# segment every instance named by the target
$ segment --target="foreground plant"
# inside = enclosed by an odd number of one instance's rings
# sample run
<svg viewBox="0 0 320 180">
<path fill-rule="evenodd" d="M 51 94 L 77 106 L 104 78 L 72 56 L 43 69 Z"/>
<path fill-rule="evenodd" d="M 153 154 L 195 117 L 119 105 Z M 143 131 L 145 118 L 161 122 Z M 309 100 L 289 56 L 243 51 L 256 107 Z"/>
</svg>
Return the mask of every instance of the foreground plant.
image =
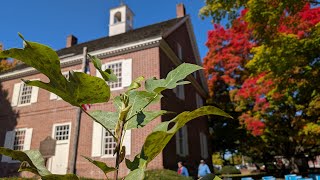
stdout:
<svg viewBox="0 0 320 180">
<path fill-rule="evenodd" d="M 97 161 L 87 157 L 83 157 L 102 170 L 106 174 L 115 171 L 114 179 L 118 179 L 119 165 L 125 160 L 126 165 L 131 171 L 125 179 L 129 180 L 134 179 L 143 179 L 145 175 L 144 172 L 149 164 L 164 148 L 177 131 L 188 122 L 198 117 L 206 115 L 218 115 L 228 117 L 230 116 L 218 108 L 211 106 L 205 106 L 190 112 L 188 111 L 179 114 L 171 120 L 158 124 L 147 137 L 140 153 L 136 155 L 133 161 L 125 159 L 126 150 L 123 144 L 123 138 L 127 130 L 144 127 L 147 124 L 158 117 L 169 112 L 164 110 L 148 111 L 147 108 L 149 105 L 161 101 L 163 90 L 172 89 L 179 85 L 188 84 L 188 81 L 183 81 L 188 75 L 202 68 L 193 64 L 184 63 L 179 66 L 170 72 L 165 79 L 156 79 L 154 78 L 145 80 L 144 77 L 140 77 L 133 81 L 124 93 L 114 98 L 113 102 L 116 108 L 116 112 L 96 111 L 89 113 L 83 109 L 81 109 L 96 122 L 102 125 L 114 138 L 117 143 L 114 151 L 116 156 L 115 167 L 110 167 L 103 162 Z M 8 57 L 18 59 L 28 65 L 33 67 L 49 78 L 50 82 L 35 81 L 23 80 L 27 85 L 36 86 L 54 93 L 70 104 L 80 108 L 84 104 L 90 104 L 107 102 L 110 98 L 110 88 L 107 84 L 108 81 L 115 81 L 116 77 L 110 69 L 103 71 L 101 68 L 101 61 L 95 57 L 89 56 L 95 67 L 101 74 L 103 79 L 80 72 L 69 72 L 69 80 L 62 75 L 59 58 L 55 51 L 48 47 L 37 43 L 24 40 L 21 36 L 25 43 L 24 49 L 12 49 L 0 52 L 0 57 Z M 53 174 L 45 167 L 43 158 L 38 150 L 18 151 L 0 147 L 0 154 L 12 157 L 14 159 L 21 161 L 21 165 L 19 171 L 28 171 L 38 175 L 43 179 L 79 179 L 76 175 L 71 174 L 65 175 L 57 175 Z M 144 81 L 145 90 L 140 90 L 141 84 Z"/>
</svg>

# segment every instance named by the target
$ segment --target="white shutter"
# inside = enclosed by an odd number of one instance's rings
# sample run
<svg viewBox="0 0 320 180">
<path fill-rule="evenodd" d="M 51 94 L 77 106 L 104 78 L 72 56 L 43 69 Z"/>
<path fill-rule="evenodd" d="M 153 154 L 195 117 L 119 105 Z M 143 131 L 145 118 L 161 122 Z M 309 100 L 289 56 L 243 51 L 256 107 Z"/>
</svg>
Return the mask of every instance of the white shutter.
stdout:
<svg viewBox="0 0 320 180">
<path fill-rule="evenodd" d="M 50 93 L 50 100 L 53 100 L 58 99 L 58 96 L 55 94 L 51 92 Z"/>
<path fill-rule="evenodd" d="M 184 149 L 183 151 L 185 156 L 189 155 L 188 140 L 188 130 L 187 126 L 183 126 L 185 127 L 182 127 L 183 135 L 183 141 Z"/>
<path fill-rule="evenodd" d="M 30 150 L 32 138 L 32 133 L 33 129 L 32 128 L 28 128 L 27 130 L 26 128 L 24 143 L 23 148 L 24 152 L 26 150 Z"/>
<path fill-rule="evenodd" d="M 39 89 L 39 87 L 33 86 L 32 87 L 31 101 L 29 102 L 34 103 L 38 102 L 37 101 Z M 33 81 L 36 80 L 41 80 L 39 79 L 32 79 Z"/>
<path fill-rule="evenodd" d="M 127 59 L 122 62 L 122 86 L 125 87 L 130 86 L 130 85 L 132 81 L 132 59 Z"/>
<path fill-rule="evenodd" d="M 130 155 L 131 153 L 131 130 L 127 130 L 124 137 L 123 142 L 123 146 L 127 147 L 126 148 L 126 155 Z"/>
<path fill-rule="evenodd" d="M 96 75 L 97 77 L 102 78 L 101 74 L 96 68 Z M 103 64 L 101 67 L 101 68 L 103 71 L 106 70 L 106 64 Z"/>
<path fill-rule="evenodd" d="M 19 96 L 21 87 L 21 83 L 17 83 L 15 84 L 14 85 L 14 86 L 12 98 L 11 105 L 13 106 L 17 106 L 18 104 Z"/>
<path fill-rule="evenodd" d="M 207 138 L 205 134 L 201 132 L 200 133 L 200 138 L 201 154 L 202 158 L 206 159 L 207 157 L 208 159 L 208 151 L 207 142 Z"/>
<path fill-rule="evenodd" d="M 175 134 L 176 140 L 176 153 L 177 155 L 181 155 L 180 150 L 181 146 L 180 148 L 180 142 L 179 141 L 180 137 L 179 132 L 181 129 Z"/>
<path fill-rule="evenodd" d="M 185 100 L 185 96 L 184 85 L 180 85 L 179 87 L 180 89 L 179 93 L 180 91 L 180 99 Z"/>
<path fill-rule="evenodd" d="M 102 139 L 103 127 L 99 124 L 95 122 L 93 122 L 93 127 L 92 144 L 92 157 L 98 157 L 102 155 Z"/>
<path fill-rule="evenodd" d="M 4 147 L 7 148 L 13 149 L 14 139 L 15 135 L 15 131 L 7 131 L 6 133 Z M 11 157 L 5 156 L 3 154 L 2 158 L 2 162 L 10 162 L 12 160 Z"/>
<path fill-rule="evenodd" d="M 196 97 L 197 108 L 199 108 L 203 106 L 203 100 L 201 96 L 200 96 L 197 92 Z"/>
<path fill-rule="evenodd" d="M 32 103 L 36 103 L 37 102 L 39 87 L 33 86 L 32 86 L 31 102 Z"/>
</svg>

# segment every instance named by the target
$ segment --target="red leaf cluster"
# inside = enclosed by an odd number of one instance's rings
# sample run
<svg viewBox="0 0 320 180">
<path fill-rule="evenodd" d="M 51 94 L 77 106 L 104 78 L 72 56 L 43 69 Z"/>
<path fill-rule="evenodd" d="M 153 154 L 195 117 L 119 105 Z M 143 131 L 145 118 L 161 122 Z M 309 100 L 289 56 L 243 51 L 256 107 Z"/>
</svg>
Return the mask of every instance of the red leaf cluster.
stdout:
<svg viewBox="0 0 320 180">
<path fill-rule="evenodd" d="M 239 118 L 241 123 L 245 125 L 248 131 L 249 131 L 255 136 L 259 136 L 263 134 L 265 128 L 265 124 L 260 120 L 256 118 L 249 115 L 250 114 L 243 113 Z"/>
<path fill-rule="evenodd" d="M 239 89 L 234 99 L 236 101 L 245 101 L 255 104 L 248 109 L 252 112 L 264 113 L 269 107 L 269 103 L 266 96 L 273 88 L 274 83 L 272 80 L 265 78 L 268 73 L 262 73 L 249 78 L 249 73 L 245 66 L 252 58 L 251 49 L 260 44 L 254 38 L 252 29 L 249 28 L 247 23 L 244 19 L 247 10 L 243 10 L 240 17 L 235 20 L 230 28 L 226 28 L 218 24 L 214 24 L 214 29 L 208 32 L 208 40 L 206 44 L 209 50 L 204 60 L 204 67 L 209 86 L 210 94 L 213 95 L 219 86 L 215 87 L 217 82 L 221 81 L 233 88 L 228 91 Z M 307 3 L 304 8 L 298 13 L 292 16 L 288 16 L 285 11 L 283 16 L 280 20 L 280 24 L 277 30 L 279 33 L 294 34 L 301 38 L 308 36 L 310 29 L 320 22 L 320 7 L 312 7 Z M 258 136 L 262 134 L 265 125 L 262 121 L 247 114 L 243 113 L 240 117 L 240 119 L 246 127 L 253 135 Z M 276 92 L 269 97 L 275 100 L 279 99 L 283 96 L 280 92 Z"/>
<path fill-rule="evenodd" d="M 299 38 L 303 38 L 308 35 L 308 33 L 312 27 L 313 27 L 318 23 L 320 22 L 320 9 L 319 7 L 315 8 L 310 8 L 310 4 L 306 4 L 302 10 L 296 14 L 292 16 L 285 16 L 285 15 L 280 19 L 281 23 L 281 24 L 278 29 L 279 32 L 289 34 L 294 34 L 298 36 Z"/>
</svg>

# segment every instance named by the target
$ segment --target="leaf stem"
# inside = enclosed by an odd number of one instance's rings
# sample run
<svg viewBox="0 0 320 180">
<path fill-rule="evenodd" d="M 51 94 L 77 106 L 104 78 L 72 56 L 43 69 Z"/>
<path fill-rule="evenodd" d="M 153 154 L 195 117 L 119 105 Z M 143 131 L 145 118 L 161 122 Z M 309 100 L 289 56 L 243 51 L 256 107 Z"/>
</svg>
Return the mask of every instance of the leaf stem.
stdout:
<svg viewBox="0 0 320 180">
<path fill-rule="evenodd" d="M 81 107 L 80 107 L 82 110 L 84 112 L 96 122 L 98 123 L 104 127 L 102 123 L 101 123 L 95 118 L 91 115 L 85 110 Z M 117 138 L 116 137 L 109 129 L 105 128 L 108 132 L 109 133 L 110 133 L 113 137 L 117 142 Z"/>
<path fill-rule="evenodd" d="M 158 98 L 156 97 L 160 94 L 157 93 L 147 104 L 138 111 L 125 121 L 125 123 L 126 123 L 135 116 L 137 115 L 144 110 L 147 106 L 151 104 L 152 101 L 156 98 Z"/>
</svg>

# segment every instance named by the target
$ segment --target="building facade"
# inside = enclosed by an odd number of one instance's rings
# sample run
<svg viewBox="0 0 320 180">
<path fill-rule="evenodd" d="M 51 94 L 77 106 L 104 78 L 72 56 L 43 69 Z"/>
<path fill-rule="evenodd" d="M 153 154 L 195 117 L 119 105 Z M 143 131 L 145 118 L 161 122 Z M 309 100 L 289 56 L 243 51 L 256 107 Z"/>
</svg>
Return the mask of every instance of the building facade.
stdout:
<svg viewBox="0 0 320 180">
<path fill-rule="evenodd" d="M 133 28 L 133 22 L 134 14 L 126 4 L 110 10 L 109 36 L 79 44 L 76 37 L 72 36 L 67 37 L 67 47 L 56 51 L 61 60 L 62 73 L 68 78 L 68 70 L 79 71 L 82 67 L 82 52 L 84 47 L 88 48 L 88 53 L 101 59 L 105 69 L 111 68 L 118 77 L 118 82 L 109 83 L 113 97 L 123 92 L 132 80 L 142 75 L 148 78 L 154 77 L 158 78 L 165 78 L 168 72 L 183 62 L 201 65 L 200 57 L 196 44 L 190 17 L 185 14 L 185 10 L 183 4 L 177 4 L 177 17 L 173 19 L 136 29 Z M 48 159 L 47 166 L 52 173 L 59 174 L 64 174 L 70 171 L 71 158 L 73 154 L 72 147 L 75 131 L 75 124 L 77 117 L 77 108 L 70 105 L 54 94 L 42 89 L 25 85 L 20 79 L 37 80 L 47 81 L 47 77 L 39 73 L 34 69 L 23 64 L 19 64 L 16 68 L 0 74 L 1 89 L 0 120 L 0 145 L 17 150 L 39 149 L 40 142 L 49 136 L 56 140 L 56 155 Z M 179 131 L 162 152 L 149 164 L 148 169 L 157 169 L 166 168 L 175 170 L 177 161 L 185 161 L 191 172 L 196 173 L 196 168 L 200 159 L 206 159 L 209 163 L 211 158 L 210 145 L 208 139 L 208 124 L 206 118 L 200 118 L 190 122 Z M 104 173 L 80 156 L 82 155 L 104 162 L 113 167 L 115 161 L 113 150 L 115 143 L 111 136 L 99 124 L 95 123 L 86 115 L 82 113 L 81 120 L 78 147 L 75 168 L 78 175 L 83 177 L 104 178 Z M 187 77 L 191 83 L 163 93 L 165 97 L 158 103 L 151 106 L 152 110 L 163 109 L 179 113 L 188 110 L 193 110 L 203 105 L 204 99 L 208 96 L 203 71 L 198 71 Z M 133 129 L 127 132 L 124 139 L 124 144 L 126 148 L 126 158 L 132 160 L 140 151 L 145 139 L 155 126 L 163 121 L 170 120 L 175 115 L 166 115 L 156 119 L 143 128 L 139 129 Z M 1 160 L 0 167 L 0 177 L 17 175 L 18 162 L 6 156 L 0 156 Z M 111 102 L 92 105 L 89 111 L 100 110 L 106 110 L 111 111 L 115 110 Z M 128 175 L 129 171 L 123 162 L 120 167 L 120 176 Z M 91 75 L 100 76 L 90 62 Z M 27 172 L 21 176 L 31 176 Z"/>
</svg>

